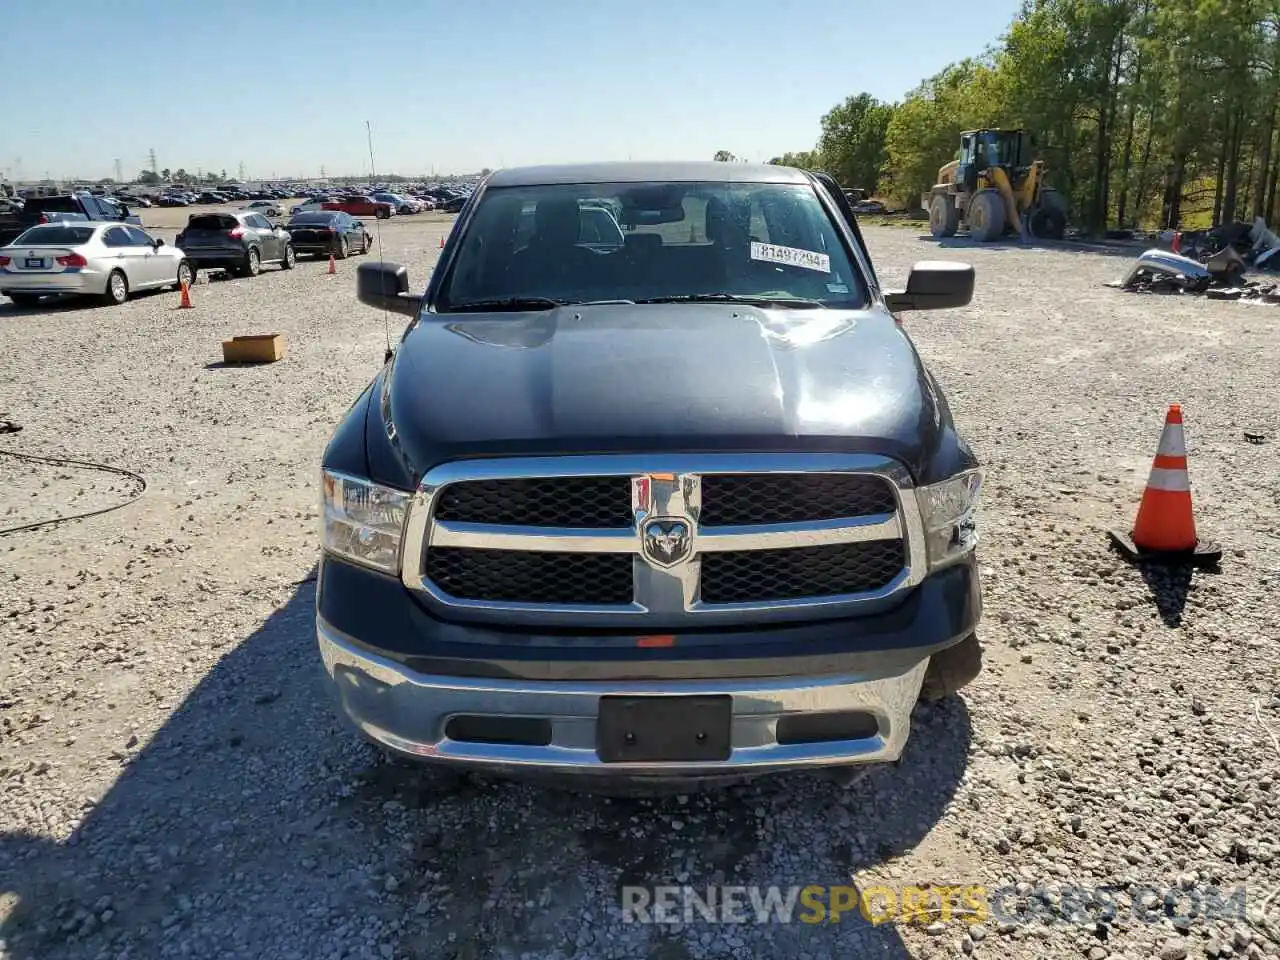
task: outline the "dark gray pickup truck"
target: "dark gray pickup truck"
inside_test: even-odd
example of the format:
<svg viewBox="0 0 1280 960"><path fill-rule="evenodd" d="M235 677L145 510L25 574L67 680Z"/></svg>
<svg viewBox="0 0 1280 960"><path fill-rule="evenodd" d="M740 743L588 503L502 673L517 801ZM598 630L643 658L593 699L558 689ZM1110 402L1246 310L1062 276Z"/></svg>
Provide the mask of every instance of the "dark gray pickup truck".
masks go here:
<svg viewBox="0 0 1280 960"><path fill-rule="evenodd" d="M323 458L323 551L316 602L319 648L343 716L392 755L511 773L540 772L602 778L686 780L895 760L905 745L915 702L947 696L975 677L981 663L975 513L982 471L895 312L964 306L973 295L973 268L952 262L916 263L902 292L882 291L848 200L829 177L779 166L627 163L506 170L490 175L463 209L424 294L411 293L406 270L394 264L363 264L356 281L362 302L413 316L398 347L337 428ZM603 208L621 224L616 234L584 225Z"/></svg>
<svg viewBox="0 0 1280 960"><path fill-rule="evenodd" d="M111 199L93 196L89 192L28 198L21 209L16 211L0 210L0 247L9 244L31 226L58 220L99 221L118 221L141 225L140 218L130 213L127 206Z"/></svg>

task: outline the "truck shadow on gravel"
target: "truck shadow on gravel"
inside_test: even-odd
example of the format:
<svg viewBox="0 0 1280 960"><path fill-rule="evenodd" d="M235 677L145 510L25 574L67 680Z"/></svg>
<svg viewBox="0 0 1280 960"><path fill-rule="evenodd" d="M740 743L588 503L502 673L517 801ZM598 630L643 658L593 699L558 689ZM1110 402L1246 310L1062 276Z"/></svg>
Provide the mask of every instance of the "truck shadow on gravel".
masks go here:
<svg viewBox="0 0 1280 960"><path fill-rule="evenodd" d="M853 911L837 922L804 923L799 905L790 923L713 923L694 913L691 924L662 925L623 922L622 889L626 885L733 886L837 886L914 848L943 815L966 768L971 728L963 699L918 708L902 765L877 768L852 788L805 776L778 777L716 792L626 801L472 777L450 778L388 764L337 722L324 688L314 641L314 583L305 583L264 624L221 659L152 738L124 760L119 778L63 843L23 834L0 836L0 952L17 960L115 956L444 958L613 956L680 958L730 955L908 957L908 949L892 923L873 927ZM17 774L29 796L39 796L41 771L33 766ZM903 875L893 882L908 884L949 878Z"/></svg>

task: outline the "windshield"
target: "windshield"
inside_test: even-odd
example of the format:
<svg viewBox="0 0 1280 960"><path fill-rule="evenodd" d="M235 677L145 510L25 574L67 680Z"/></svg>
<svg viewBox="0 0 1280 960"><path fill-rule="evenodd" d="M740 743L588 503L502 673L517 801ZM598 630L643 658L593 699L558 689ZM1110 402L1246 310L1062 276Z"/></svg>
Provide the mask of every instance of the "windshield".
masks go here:
<svg viewBox="0 0 1280 960"><path fill-rule="evenodd" d="M17 246L45 245L68 246L87 243L93 235L95 227L74 227L62 225L43 225L28 229L11 244Z"/></svg>
<svg viewBox="0 0 1280 960"><path fill-rule="evenodd" d="M292 216L290 224L326 224L338 222L335 214L331 213L305 213Z"/></svg>
<svg viewBox="0 0 1280 960"><path fill-rule="evenodd" d="M624 299L633 301L707 297L806 301L832 307L857 308L866 304L866 292L835 227L812 187L806 184L736 183L703 182L540 185L487 190L465 232L458 255L437 299L437 310L464 309L467 304L499 300L546 300L569 302Z"/></svg>

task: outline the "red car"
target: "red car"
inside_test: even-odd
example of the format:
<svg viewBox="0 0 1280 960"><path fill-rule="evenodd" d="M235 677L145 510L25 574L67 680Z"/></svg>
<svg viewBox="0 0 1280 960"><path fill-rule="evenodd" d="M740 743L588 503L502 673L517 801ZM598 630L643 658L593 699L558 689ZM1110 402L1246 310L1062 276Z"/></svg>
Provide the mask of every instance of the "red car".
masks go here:
<svg viewBox="0 0 1280 960"><path fill-rule="evenodd" d="M322 209L339 211L347 213L353 216L373 216L380 219L389 218L394 212L391 204L375 200L369 197L352 194L337 200L327 202L322 205Z"/></svg>

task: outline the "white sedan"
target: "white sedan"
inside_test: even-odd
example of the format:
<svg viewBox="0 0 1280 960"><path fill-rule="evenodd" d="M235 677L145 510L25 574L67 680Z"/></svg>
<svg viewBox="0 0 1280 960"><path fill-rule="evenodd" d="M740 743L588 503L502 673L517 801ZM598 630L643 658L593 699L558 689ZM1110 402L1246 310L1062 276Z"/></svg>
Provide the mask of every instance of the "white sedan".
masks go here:
<svg viewBox="0 0 1280 960"><path fill-rule="evenodd" d="M331 202L329 198L313 198L292 207L290 211L291 216L301 213L320 212L324 209L323 205L328 202Z"/></svg>
<svg viewBox="0 0 1280 960"><path fill-rule="evenodd" d="M195 274L183 251L151 236L139 226L110 222L62 222L33 226L6 247L0 247L0 294L6 294L18 306L32 306L44 295L94 295L111 304L123 304L132 292L191 283Z"/></svg>

